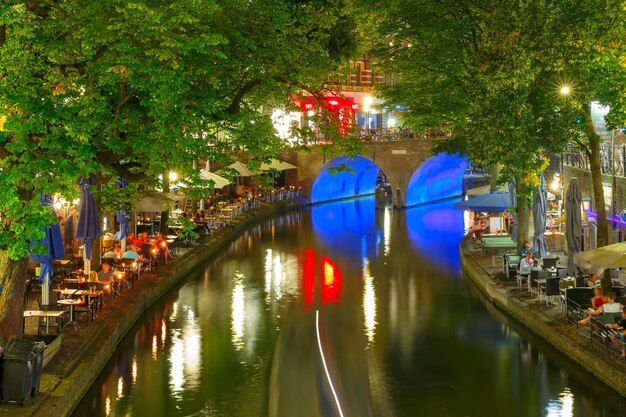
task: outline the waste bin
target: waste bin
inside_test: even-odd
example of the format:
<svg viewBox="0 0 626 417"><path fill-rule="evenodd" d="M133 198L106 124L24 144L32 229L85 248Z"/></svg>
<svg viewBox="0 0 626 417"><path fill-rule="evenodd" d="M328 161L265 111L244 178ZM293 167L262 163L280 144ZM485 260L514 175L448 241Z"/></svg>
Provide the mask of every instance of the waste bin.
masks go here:
<svg viewBox="0 0 626 417"><path fill-rule="evenodd" d="M36 397L39 391L43 364L44 351L46 346L45 342L37 341L34 342L33 355L34 355L33 372L32 396Z"/></svg>
<svg viewBox="0 0 626 417"><path fill-rule="evenodd" d="M33 386L33 382L34 342L26 339L16 339L10 341L7 345L4 352L2 360L3 365L2 380L2 395L3 401L15 401L21 405L27 405L31 397Z"/></svg>

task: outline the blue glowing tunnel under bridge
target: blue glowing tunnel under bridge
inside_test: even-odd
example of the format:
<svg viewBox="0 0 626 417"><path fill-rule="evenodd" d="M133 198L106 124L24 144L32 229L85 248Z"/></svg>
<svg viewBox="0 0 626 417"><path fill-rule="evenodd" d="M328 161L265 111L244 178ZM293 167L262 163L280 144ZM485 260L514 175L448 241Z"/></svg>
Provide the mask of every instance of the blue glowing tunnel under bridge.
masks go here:
<svg viewBox="0 0 626 417"><path fill-rule="evenodd" d="M423 163L413 174L408 185L406 195L406 206L408 207L443 200L462 195L465 172L470 164L464 156L457 154L450 155L450 154L441 153L430 158Z"/></svg>
<svg viewBox="0 0 626 417"><path fill-rule="evenodd" d="M312 188L311 195L311 203L349 198L361 195L373 194L375 191L377 178L380 168L373 162L366 158L359 156L354 156L354 158L350 158L343 156L334 159L325 165L317 176ZM348 167L351 171L345 170Z"/></svg>

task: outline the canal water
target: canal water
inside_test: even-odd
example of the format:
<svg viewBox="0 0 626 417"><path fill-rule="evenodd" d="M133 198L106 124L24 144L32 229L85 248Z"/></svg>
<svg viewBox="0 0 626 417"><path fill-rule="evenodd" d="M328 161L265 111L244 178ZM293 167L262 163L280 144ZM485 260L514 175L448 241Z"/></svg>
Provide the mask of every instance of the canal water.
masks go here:
<svg viewBox="0 0 626 417"><path fill-rule="evenodd" d="M622 416L624 400L525 332L480 298L460 273L459 244L465 229L464 213L454 210L451 202L400 211L375 209L373 198L321 205L275 217L247 230L217 257L158 302L129 333L73 415L77 416L151 416L297 417L340 416L350 417L389 416Z"/></svg>

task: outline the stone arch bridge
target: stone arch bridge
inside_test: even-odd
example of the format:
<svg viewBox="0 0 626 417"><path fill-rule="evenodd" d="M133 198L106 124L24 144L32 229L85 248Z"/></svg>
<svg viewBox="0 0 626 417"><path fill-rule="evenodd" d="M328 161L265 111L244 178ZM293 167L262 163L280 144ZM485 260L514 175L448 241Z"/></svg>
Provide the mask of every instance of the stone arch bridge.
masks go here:
<svg viewBox="0 0 626 417"><path fill-rule="evenodd" d="M463 156L442 154L432 156L432 140L411 140L413 141L377 142L366 143L364 154L351 159L344 156L328 156L321 148L313 147L308 150L289 151L279 155L282 159L297 166L298 170L289 170L285 172L287 184L301 186L313 204L375 193L380 170L385 175L392 190L394 207L401 208L418 205L462 195L464 175L469 164ZM345 166L350 170L338 169Z"/></svg>

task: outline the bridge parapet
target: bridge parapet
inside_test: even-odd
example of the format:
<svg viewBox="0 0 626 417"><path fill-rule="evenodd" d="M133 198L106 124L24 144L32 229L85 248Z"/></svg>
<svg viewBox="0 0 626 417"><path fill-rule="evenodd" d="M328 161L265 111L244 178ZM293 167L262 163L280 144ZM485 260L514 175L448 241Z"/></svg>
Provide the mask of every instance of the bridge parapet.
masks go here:
<svg viewBox="0 0 626 417"><path fill-rule="evenodd" d="M432 156L433 139L420 139L422 140L365 142L362 157L368 160L384 173L388 180L392 190L394 206L400 208L413 204L414 199L409 199L407 204L407 192L411 179L421 165ZM329 155L323 147L311 147L306 150L294 150L286 152L280 155L282 159L295 165L300 169L286 172L286 179L288 184L302 187L306 196L311 198L313 187L320 173L324 174L328 172L327 164L341 155ZM368 182L375 181L376 177L371 175L371 169L367 168L368 175L361 175L363 181L367 181L369 185L365 187L358 178L350 179L337 176L337 188L335 193L338 199L351 194L344 187L353 187L355 195L361 190L371 190L373 185ZM333 195L332 184L327 182L325 188L325 195ZM430 176L430 172L421 172L420 175ZM356 177L365 172L355 172ZM457 195L461 194L462 186L460 186ZM345 162L345 157L340 161ZM362 159L360 164L364 166ZM345 183L342 187L341 182Z"/></svg>

